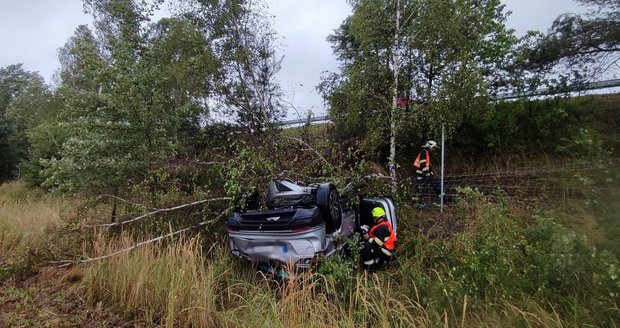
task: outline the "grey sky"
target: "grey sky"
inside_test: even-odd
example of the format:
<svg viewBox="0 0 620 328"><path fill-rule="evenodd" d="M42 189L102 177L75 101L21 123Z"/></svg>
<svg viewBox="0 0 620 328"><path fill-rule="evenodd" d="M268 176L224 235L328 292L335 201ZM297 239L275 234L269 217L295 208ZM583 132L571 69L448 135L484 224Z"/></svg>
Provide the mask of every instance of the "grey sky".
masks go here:
<svg viewBox="0 0 620 328"><path fill-rule="evenodd" d="M285 56L279 78L288 99L302 114L311 109L316 115L323 115L325 111L320 96L315 92L315 87L320 81L321 71L335 71L338 65L332 55L330 46L326 40L326 36L334 31L350 13L350 9L345 0L269 0L271 11L275 16L275 29L282 36L280 53ZM73 33L77 25L91 22L90 16L83 14L81 0L0 0L0 68L17 63L23 63L26 70L37 71L51 84L53 74L58 66L57 51ZM545 31L559 14L584 10L570 0L501 0L513 14L509 18L508 25L516 30L518 35L523 35L527 30L536 29ZM297 118L297 114L293 110L286 115L290 118Z"/></svg>

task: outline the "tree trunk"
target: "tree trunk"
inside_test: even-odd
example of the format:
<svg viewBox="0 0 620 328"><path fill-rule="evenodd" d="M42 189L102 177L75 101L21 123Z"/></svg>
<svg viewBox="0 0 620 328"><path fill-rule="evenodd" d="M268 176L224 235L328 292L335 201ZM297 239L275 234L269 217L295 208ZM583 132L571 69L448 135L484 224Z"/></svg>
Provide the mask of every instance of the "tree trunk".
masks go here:
<svg viewBox="0 0 620 328"><path fill-rule="evenodd" d="M112 199L113 202L112 207L111 218L110 223L114 223L116 221L117 209L117 200L119 188L117 186L113 194L114 197Z"/></svg>
<svg viewBox="0 0 620 328"><path fill-rule="evenodd" d="M392 101L392 106L389 117L390 121L390 146L389 163L388 163L391 180L391 185L393 194L396 190L397 183L396 168L396 120L395 116L397 109L397 105L400 62L400 48L399 44L400 30L400 18L401 14L400 7L400 0L398 0L397 3L396 13L395 32L393 44L394 49L392 53L393 57L393 76Z"/></svg>

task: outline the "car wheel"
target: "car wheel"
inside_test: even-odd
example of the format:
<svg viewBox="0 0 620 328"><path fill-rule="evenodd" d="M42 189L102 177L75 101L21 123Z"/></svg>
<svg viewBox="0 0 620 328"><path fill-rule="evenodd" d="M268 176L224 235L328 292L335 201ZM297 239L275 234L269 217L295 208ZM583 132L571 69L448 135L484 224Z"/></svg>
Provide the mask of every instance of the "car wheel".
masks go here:
<svg viewBox="0 0 620 328"><path fill-rule="evenodd" d="M326 183L320 185L317 191L316 200L318 206L325 220L327 233L332 233L338 229L341 225L342 215L338 192L335 186L330 183Z"/></svg>

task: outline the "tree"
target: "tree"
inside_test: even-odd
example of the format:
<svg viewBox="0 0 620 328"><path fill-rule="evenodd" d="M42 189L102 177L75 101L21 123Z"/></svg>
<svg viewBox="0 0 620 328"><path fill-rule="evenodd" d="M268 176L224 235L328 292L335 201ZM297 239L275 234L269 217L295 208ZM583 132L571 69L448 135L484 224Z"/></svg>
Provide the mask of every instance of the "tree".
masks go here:
<svg viewBox="0 0 620 328"><path fill-rule="evenodd" d="M397 144L411 140L411 131L427 131L418 134L419 139L437 135L442 123L452 130L467 115L480 115L480 110L487 107L488 100L486 95L492 90L495 78L501 68L498 63L507 53L516 40L505 26L506 15L499 0L480 1L458 0L402 0L368 1L351 1L353 13L329 39L333 45L335 54L342 61L341 73L328 76L319 87L330 106L330 113L343 131L355 132L369 140L370 149L384 153L384 147L388 144L388 166L394 182ZM411 112L405 109L415 107Z"/></svg>
<svg viewBox="0 0 620 328"><path fill-rule="evenodd" d="M153 8L140 2L121 0L84 2L95 18L95 32L84 26L80 27L61 51L61 84L58 91L65 100L65 108L55 126L65 128L69 133L60 133L64 138L59 154L40 160L44 167L45 186L67 190L97 193L105 192L117 195L130 186L147 182L153 196L158 189L158 176L154 172L165 165L166 161L191 148L190 132L199 130L201 120L208 115L207 100L212 90L212 78L216 73L216 64L209 44L199 26L186 19L166 18L154 24L148 22L149 13ZM41 130L33 131L33 140L39 140L38 154L53 154L41 136Z"/></svg>
<svg viewBox="0 0 620 328"><path fill-rule="evenodd" d="M84 25L80 25L76 29L73 35L58 52L58 57L60 64L60 69L58 73L60 80L62 90L72 90L97 93L99 90L100 82L95 79L99 71L105 67L106 63L101 53L99 41L88 26Z"/></svg>
<svg viewBox="0 0 620 328"><path fill-rule="evenodd" d="M120 196L134 188L148 187L153 201L162 188L161 177L166 177L168 163L181 157L197 156L196 140L201 138L213 108L225 107L224 113L234 113L239 123L254 131L264 131L280 116L279 87L274 81L274 75L280 67L274 49L274 35L253 2L243 0L225 1L200 1L180 0L177 14L151 24L150 19L162 1L112 0L96 1L84 0L85 9L94 16L94 27L80 26L59 52L61 68L58 73L60 84L56 93L62 108L55 117L31 129L28 135L33 146L28 167L33 180L48 188L91 194L107 193Z"/></svg>
<svg viewBox="0 0 620 328"><path fill-rule="evenodd" d="M533 44L527 58L529 67L539 71L546 71L558 67L563 71L574 71L585 78L597 76L607 71L620 60L620 3L616 0L575 0L581 4L591 9L584 14L567 14L559 16L553 23L551 29L545 34L540 35Z"/></svg>
<svg viewBox="0 0 620 328"><path fill-rule="evenodd" d="M50 93L41 76L37 73L25 71L20 64L0 68L0 152L2 156L0 160L0 181L4 181L15 177L19 163L25 159L28 153L28 143L26 137L26 130L34 126L43 119L43 111L50 98Z"/></svg>
<svg viewBox="0 0 620 328"><path fill-rule="evenodd" d="M277 35L271 28L264 12L264 4L259 1L235 0L209 1L178 0L186 6L180 10L180 14L193 19L202 25L206 37L214 45L214 51L221 65L220 75L216 85L218 93L214 99L224 108L223 113L251 132L259 132L270 128L283 116L283 107L281 101L282 91L274 76L280 70L282 58L276 58L275 47Z"/></svg>

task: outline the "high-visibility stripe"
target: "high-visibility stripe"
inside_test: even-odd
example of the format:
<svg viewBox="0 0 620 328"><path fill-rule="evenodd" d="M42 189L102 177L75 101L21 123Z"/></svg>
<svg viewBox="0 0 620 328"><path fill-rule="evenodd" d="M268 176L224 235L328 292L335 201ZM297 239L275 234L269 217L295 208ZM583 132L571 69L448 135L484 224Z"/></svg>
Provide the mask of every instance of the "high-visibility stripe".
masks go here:
<svg viewBox="0 0 620 328"><path fill-rule="evenodd" d="M388 256L392 256L393 255L392 252L391 252L385 248L381 248L381 251Z"/></svg>
<svg viewBox="0 0 620 328"><path fill-rule="evenodd" d="M374 238L373 241L380 246L383 246L384 242L382 241L378 238Z"/></svg>
<svg viewBox="0 0 620 328"><path fill-rule="evenodd" d="M416 170L416 173L421 174L422 174L424 173L420 170Z"/></svg>
<svg viewBox="0 0 620 328"><path fill-rule="evenodd" d="M423 168L422 169L423 172L429 171L429 167L428 166Z"/></svg>
<svg viewBox="0 0 620 328"><path fill-rule="evenodd" d="M362 262L366 265L371 265L375 263L375 260L373 259L370 260Z"/></svg>
<svg viewBox="0 0 620 328"><path fill-rule="evenodd" d="M427 149L423 151L425 152L425 158L421 158L422 152L419 153L415 160L412 166L418 169L422 168L422 164L425 164L425 168L429 168L431 165L430 152L431 151Z"/></svg>
<svg viewBox="0 0 620 328"><path fill-rule="evenodd" d="M384 225L389 229L390 235L386 241L385 242L385 243L382 242L383 245L382 248L387 248L388 250L392 250L395 248L395 244L397 240L397 238L393 231L391 224L385 220L383 220L373 227L369 233L369 235L378 240L378 238L374 237L375 235L375 231L379 226Z"/></svg>
<svg viewBox="0 0 620 328"><path fill-rule="evenodd" d="M420 162L421 159L420 158L421 152L416 158L413 164L413 165L415 168L419 168L421 167Z"/></svg>

